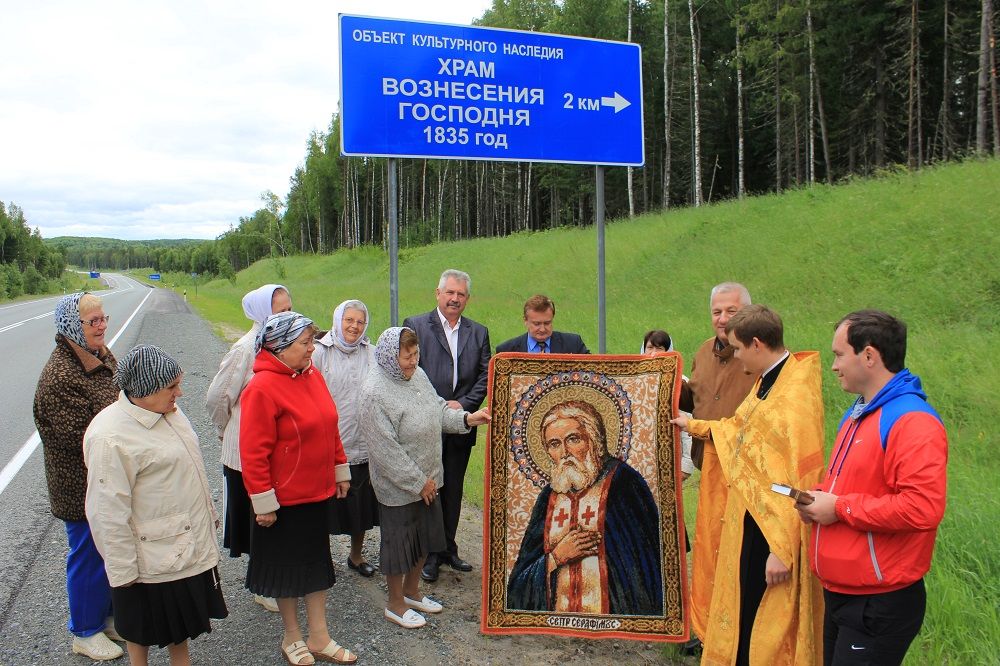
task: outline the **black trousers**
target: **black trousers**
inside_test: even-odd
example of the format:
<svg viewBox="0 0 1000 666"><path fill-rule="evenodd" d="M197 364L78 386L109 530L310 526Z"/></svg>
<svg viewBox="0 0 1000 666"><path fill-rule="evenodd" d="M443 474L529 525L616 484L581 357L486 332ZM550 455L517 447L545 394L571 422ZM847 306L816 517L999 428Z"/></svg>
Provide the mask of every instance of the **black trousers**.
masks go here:
<svg viewBox="0 0 1000 666"><path fill-rule="evenodd" d="M887 593L864 595L849 595L824 590L825 607L824 624L824 664L828 666L897 665L902 662L909 646L921 628L926 606L926 590L922 579L905 588Z"/></svg>
<svg viewBox="0 0 1000 666"><path fill-rule="evenodd" d="M464 479L475 440L474 432L465 434L442 434L442 454L444 485L439 495L441 501L447 550L437 554L441 558L448 558L459 553L455 539L461 511Z"/></svg>
<svg viewBox="0 0 1000 666"><path fill-rule="evenodd" d="M759 606L767 587L765 571L770 549L766 539L749 512L744 514L744 527L740 561L739 579L741 592L739 626L739 639L735 666L750 666L749 654L752 631Z"/></svg>

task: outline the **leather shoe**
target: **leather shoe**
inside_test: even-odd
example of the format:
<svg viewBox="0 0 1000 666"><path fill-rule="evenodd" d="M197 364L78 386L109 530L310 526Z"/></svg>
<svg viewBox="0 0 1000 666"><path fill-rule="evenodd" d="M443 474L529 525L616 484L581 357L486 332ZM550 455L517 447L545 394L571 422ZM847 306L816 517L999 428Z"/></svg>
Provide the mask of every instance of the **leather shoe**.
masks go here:
<svg viewBox="0 0 1000 666"><path fill-rule="evenodd" d="M373 576L376 571L375 567L374 567L366 561L362 560L361 564L354 564L352 560L348 556L347 561L347 566L352 570L356 571L362 576L368 578Z"/></svg>
<svg viewBox="0 0 1000 666"><path fill-rule="evenodd" d="M433 559L429 557L422 569L421 573L421 577L424 581L431 582L435 582L439 576L439 561L435 558Z"/></svg>
<svg viewBox="0 0 1000 666"><path fill-rule="evenodd" d="M451 554L446 561L452 569L462 572L470 572L473 570L473 566L469 563L461 558L456 554Z"/></svg>
<svg viewBox="0 0 1000 666"><path fill-rule="evenodd" d="M692 633L691 635L691 639L681 646L681 655L686 656L696 656L702 649L702 641Z"/></svg>

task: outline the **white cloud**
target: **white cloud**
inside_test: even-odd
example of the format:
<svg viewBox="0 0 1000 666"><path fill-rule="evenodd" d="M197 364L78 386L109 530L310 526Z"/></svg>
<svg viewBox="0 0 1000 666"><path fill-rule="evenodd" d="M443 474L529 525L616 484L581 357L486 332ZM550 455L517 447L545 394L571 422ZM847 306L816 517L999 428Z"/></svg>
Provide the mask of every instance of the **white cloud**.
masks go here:
<svg viewBox="0 0 1000 666"><path fill-rule="evenodd" d="M101 0L85 3L60 0L14 3L4 11L4 36L0 46L0 75L3 102L0 106L0 200L17 203L44 237L75 235L129 238L214 237L259 207L259 193L269 189L283 196L296 165L302 161L310 131L327 129L339 97L337 12L467 24L491 6L489 0L388 1L314 0L221 2Z"/></svg>

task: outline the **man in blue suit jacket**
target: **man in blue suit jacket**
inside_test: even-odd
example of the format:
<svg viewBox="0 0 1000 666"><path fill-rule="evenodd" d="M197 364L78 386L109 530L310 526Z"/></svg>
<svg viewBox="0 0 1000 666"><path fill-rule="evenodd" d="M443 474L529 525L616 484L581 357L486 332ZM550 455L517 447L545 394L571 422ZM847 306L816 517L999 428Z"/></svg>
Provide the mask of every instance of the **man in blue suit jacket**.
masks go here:
<svg viewBox="0 0 1000 666"><path fill-rule="evenodd" d="M428 313L409 317L402 323L416 332L420 347L419 365L427 375L438 394L453 408L474 412L478 410L486 395L491 346L487 327L462 316L471 292L471 279L466 272L449 269L442 273L436 292L438 307ZM442 454L444 483L440 491L447 547L445 552L428 554L421 577L429 581L437 580L440 564L449 564L454 570L468 572L473 567L459 556L455 539L461 508L464 478L472 448L476 442L476 428L465 434L442 434Z"/></svg>
<svg viewBox="0 0 1000 666"><path fill-rule="evenodd" d="M555 303L546 296L540 294L531 297L525 302L523 313L527 333L508 340L497 346L497 353L504 352L558 353L570 354L590 354L580 335L552 330L552 324L555 314Z"/></svg>

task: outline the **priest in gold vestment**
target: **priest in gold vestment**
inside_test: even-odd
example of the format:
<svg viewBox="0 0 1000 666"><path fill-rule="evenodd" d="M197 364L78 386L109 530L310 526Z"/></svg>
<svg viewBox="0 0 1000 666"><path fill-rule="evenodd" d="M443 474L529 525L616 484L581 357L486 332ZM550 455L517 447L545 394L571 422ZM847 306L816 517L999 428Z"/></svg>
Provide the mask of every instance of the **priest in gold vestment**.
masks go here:
<svg viewBox="0 0 1000 666"><path fill-rule="evenodd" d="M736 357L758 380L732 418L709 422L682 416L672 421L693 435L713 441L729 491L723 525L703 653L702 664L770 666L818 664L822 662L822 592L817 580L812 576L807 562L808 530L799 518L791 498L770 491L773 482L808 490L818 482L823 464L823 410L819 352L790 353L784 348L782 322L777 314L763 305L748 305L731 318L726 329Z"/></svg>

